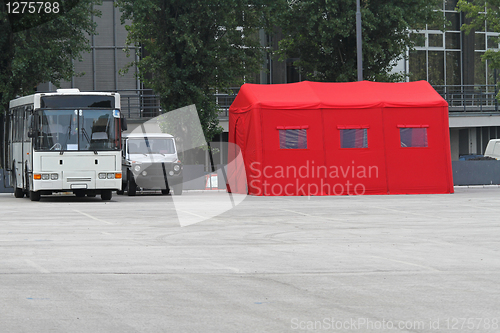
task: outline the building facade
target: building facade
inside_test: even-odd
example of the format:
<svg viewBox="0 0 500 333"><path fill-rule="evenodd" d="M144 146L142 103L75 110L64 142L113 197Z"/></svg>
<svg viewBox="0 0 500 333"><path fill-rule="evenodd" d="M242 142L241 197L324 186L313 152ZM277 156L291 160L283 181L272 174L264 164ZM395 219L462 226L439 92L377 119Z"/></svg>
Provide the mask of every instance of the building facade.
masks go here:
<svg viewBox="0 0 500 333"><path fill-rule="evenodd" d="M394 71L402 72L408 75L408 81L427 80L448 101L450 108L450 132L452 160L458 160L461 155L482 154L489 139L500 138L500 114L495 97L497 92L496 84L498 79L496 71L490 68L488 62L481 61L481 57L487 49L498 49L498 33L491 31L486 23L483 28L467 34L459 29L465 21L465 15L455 10L457 0L443 0L441 12L450 24L444 32L438 27L426 25L424 29L413 32L420 35L420 43L412 50L395 66ZM84 91L116 91L122 94L122 111L131 124L138 124L160 114L161 110L158 99L152 91L146 89L136 77L136 68L132 66L126 74L119 72L135 59L135 48L131 47L131 57L127 57L123 50L126 46L127 31L120 21L120 11L115 6L115 0L104 0L98 8L102 13L102 17L95 17L98 35L91 37L91 52L84 54L82 62L75 62L75 69L84 75L74 77L71 81L62 83L62 88L78 88ZM251 77L246 78L248 82L264 84L288 83L302 81L300 74L294 64L295 58L279 62L268 55L263 58L263 71ZM215 139L224 141L227 136L228 125L227 110L235 95L215 95L221 109L220 122L226 133ZM263 33L259 36L263 42L277 49L277 44L281 37L279 32L271 37ZM56 88L48 82L37 87L41 91L52 91Z"/></svg>
<svg viewBox="0 0 500 333"><path fill-rule="evenodd" d="M468 34L461 30L461 26L466 22L465 14L455 11L458 0L443 0L441 12L450 24L444 32L436 26L426 25L424 29L414 32L421 37L414 50L408 51L404 60L400 61L393 70L407 74L410 81L427 80L449 102L450 120L450 133L452 160L457 160L464 155L483 154L489 139L500 137L500 115L496 99L498 76L497 70L491 69L487 61L483 62L481 56L488 50L499 50L498 33L491 31L486 21L481 29L473 30Z"/></svg>

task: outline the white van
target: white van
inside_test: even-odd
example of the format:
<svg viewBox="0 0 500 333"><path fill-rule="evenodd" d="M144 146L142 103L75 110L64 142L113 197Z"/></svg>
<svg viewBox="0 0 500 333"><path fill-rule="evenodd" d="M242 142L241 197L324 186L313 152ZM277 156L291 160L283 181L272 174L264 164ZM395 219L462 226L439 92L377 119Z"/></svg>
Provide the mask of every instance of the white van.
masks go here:
<svg viewBox="0 0 500 333"><path fill-rule="evenodd" d="M500 139L493 139L489 141L485 151L484 156L491 157L497 159L497 160L500 159Z"/></svg>
<svg viewBox="0 0 500 333"><path fill-rule="evenodd" d="M174 136L162 133L144 134L139 134L123 134L122 139L122 175L123 183L122 190L117 193L122 195L126 189L128 196L135 196L137 189L144 189L161 190L163 194L169 194L171 187L175 195L182 195L183 183L182 164L178 157Z"/></svg>

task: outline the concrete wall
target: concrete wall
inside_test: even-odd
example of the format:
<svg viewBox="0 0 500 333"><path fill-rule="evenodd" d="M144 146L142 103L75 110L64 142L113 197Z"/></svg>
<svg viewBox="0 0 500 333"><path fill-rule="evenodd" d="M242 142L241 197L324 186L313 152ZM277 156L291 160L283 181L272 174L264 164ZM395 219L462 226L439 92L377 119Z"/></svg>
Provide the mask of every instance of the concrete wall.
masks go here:
<svg viewBox="0 0 500 333"><path fill-rule="evenodd" d="M451 157L452 161L458 161L459 159L459 130L457 129L450 129L450 139Z"/></svg>
<svg viewBox="0 0 500 333"><path fill-rule="evenodd" d="M467 161L453 161L452 164L454 185L490 185L494 184L496 185L500 184L500 160L485 160L473 161L469 160Z"/></svg>
<svg viewBox="0 0 500 333"><path fill-rule="evenodd" d="M0 169L0 193L13 193L13 188L6 188L4 182L4 170L2 169ZM8 179L5 180L8 182Z"/></svg>

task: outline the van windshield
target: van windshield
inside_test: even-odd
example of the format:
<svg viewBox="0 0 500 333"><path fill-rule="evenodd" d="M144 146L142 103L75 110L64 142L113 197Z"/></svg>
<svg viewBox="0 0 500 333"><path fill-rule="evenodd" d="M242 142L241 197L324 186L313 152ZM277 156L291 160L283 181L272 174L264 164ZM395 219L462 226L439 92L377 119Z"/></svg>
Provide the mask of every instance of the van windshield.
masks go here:
<svg viewBox="0 0 500 333"><path fill-rule="evenodd" d="M129 154L175 154L175 149L174 140L171 138L142 138L138 139L134 138L128 140L128 146L127 144Z"/></svg>

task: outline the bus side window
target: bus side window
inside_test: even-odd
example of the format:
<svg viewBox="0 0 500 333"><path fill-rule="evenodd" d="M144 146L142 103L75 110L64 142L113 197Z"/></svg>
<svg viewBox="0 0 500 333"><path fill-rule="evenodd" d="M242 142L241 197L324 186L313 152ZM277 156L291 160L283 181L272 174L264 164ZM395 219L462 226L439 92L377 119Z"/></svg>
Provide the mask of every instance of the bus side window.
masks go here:
<svg viewBox="0 0 500 333"><path fill-rule="evenodd" d="M21 142L23 137L23 123L24 125L23 118L23 113L21 108L17 108L16 110L15 108L15 127L16 125L15 132L15 142Z"/></svg>

